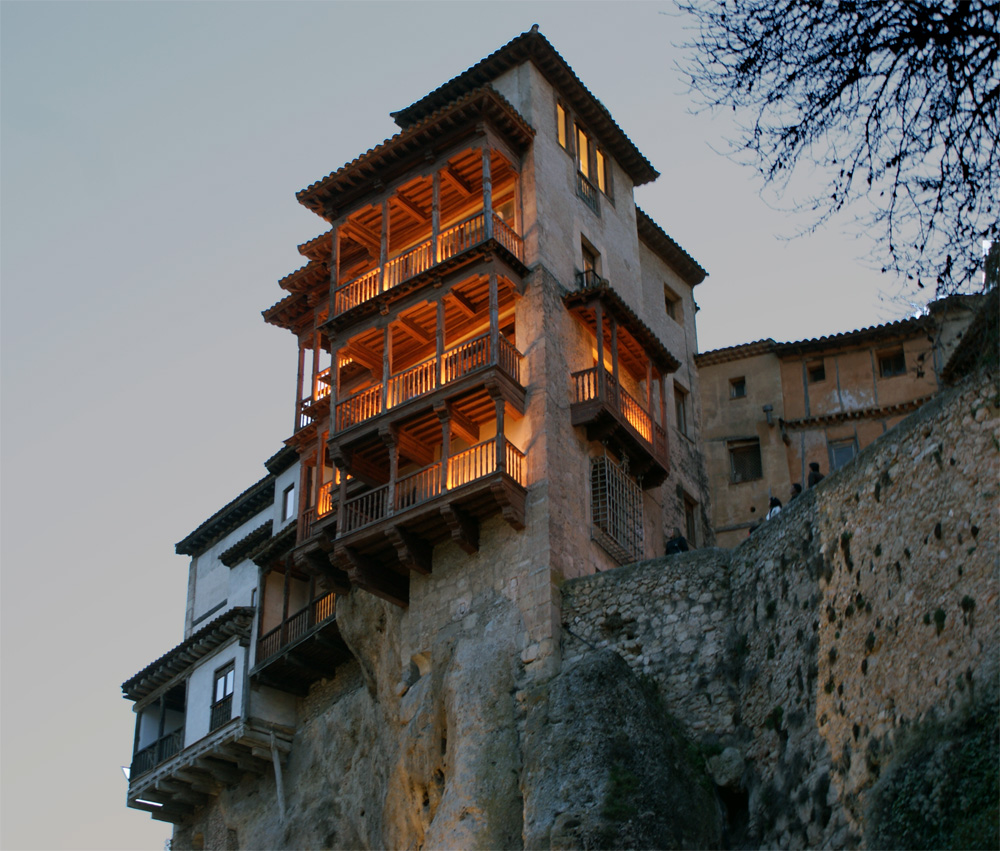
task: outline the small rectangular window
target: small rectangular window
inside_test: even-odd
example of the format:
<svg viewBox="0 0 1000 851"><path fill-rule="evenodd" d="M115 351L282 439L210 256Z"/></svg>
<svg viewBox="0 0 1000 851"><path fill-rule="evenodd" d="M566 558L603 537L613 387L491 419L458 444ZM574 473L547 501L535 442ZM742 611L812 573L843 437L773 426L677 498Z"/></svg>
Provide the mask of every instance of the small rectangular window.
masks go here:
<svg viewBox="0 0 1000 851"><path fill-rule="evenodd" d="M739 377L730 380L730 398L733 399L743 398L747 396L747 391L745 377Z"/></svg>
<svg viewBox="0 0 1000 851"><path fill-rule="evenodd" d="M825 380L825 364L823 360L818 360L807 365L808 383L817 383Z"/></svg>
<svg viewBox="0 0 1000 851"><path fill-rule="evenodd" d="M590 139L582 129L577 125L577 136L576 134L578 170L585 177L590 179L591 174L590 159L591 155L590 144Z"/></svg>
<svg viewBox="0 0 1000 851"><path fill-rule="evenodd" d="M295 485L293 484L285 488L282 495L282 512L281 518L284 522L296 515L295 492Z"/></svg>
<svg viewBox="0 0 1000 851"><path fill-rule="evenodd" d="M596 153L597 186L605 195L610 196L611 192L610 187L610 163L604 152L598 149Z"/></svg>
<svg viewBox="0 0 1000 851"><path fill-rule="evenodd" d="M557 102L556 106L557 124L557 137L559 145L564 149L568 150L568 116L566 110L561 103Z"/></svg>
<svg viewBox="0 0 1000 851"><path fill-rule="evenodd" d="M674 321L680 323L683 319L683 304L681 298L664 283L664 300L666 313Z"/></svg>
<svg viewBox="0 0 1000 851"><path fill-rule="evenodd" d="M902 349L879 354L878 359L880 377L885 378L903 375L906 373L906 366L904 353Z"/></svg>
<svg viewBox="0 0 1000 851"><path fill-rule="evenodd" d="M210 729L214 730L232 719L232 701L235 683L235 663L231 663L216 671L213 692L213 699L210 715Z"/></svg>
<svg viewBox="0 0 1000 851"><path fill-rule="evenodd" d="M678 431L684 435L688 436L688 398L689 394L679 385L675 383L674 390L676 421Z"/></svg>
<svg viewBox="0 0 1000 851"><path fill-rule="evenodd" d="M762 479L762 465L759 440L732 441L728 443L731 466L731 482L738 483Z"/></svg>
<svg viewBox="0 0 1000 851"><path fill-rule="evenodd" d="M847 463L856 455L857 449L857 445L854 438L843 440L829 442L830 468L831 472L843 466Z"/></svg>

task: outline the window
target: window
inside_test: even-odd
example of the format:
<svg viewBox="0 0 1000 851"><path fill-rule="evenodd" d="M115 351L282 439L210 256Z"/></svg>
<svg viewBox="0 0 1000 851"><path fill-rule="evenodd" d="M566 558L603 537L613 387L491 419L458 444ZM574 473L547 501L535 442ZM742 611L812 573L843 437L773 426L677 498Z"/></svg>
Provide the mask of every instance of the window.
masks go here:
<svg viewBox="0 0 1000 851"><path fill-rule="evenodd" d="M213 702L211 708L210 729L214 730L228 722L232 717L232 699L234 691L235 677L235 663L231 662L216 672L213 693Z"/></svg>
<svg viewBox="0 0 1000 851"><path fill-rule="evenodd" d="M596 149L596 175L598 188L606 195L610 196L610 162L605 154L600 149Z"/></svg>
<svg viewBox="0 0 1000 851"><path fill-rule="evenodd" d="M296 515L295 494L295 485L291 484L283 491L282 500L282 513L281 518L284 522Z"/></svg>
<svg viewBox="0 0 1000 851"><path fill-rule="evenodd" d="M894 351L879 354L878 359L880 377L885 378L903 375L906 373L906 366L904 353L902 348Z"/></svg>
<svg viewBox="0 0 1000 851"><path fill-rule="evenodd" d="M731 441L728 445L731 467L731 482L740 483L755 480L762 478L762 466L759 439Z"/></svg>
<svg viewBox="0 0 1000 851"><path fill-rule="evenodd" d="M591 177L591 166L592 144L588 136L578 125L576 138L577 146L577 159L579 172L589 180Z"/></svg>
<svg viewBox="0 0 1000 851"><path fill-rule="evenodd" d="M845 440L831 441L829 444L830 468L831 472L843 466L851 460L857 454L857 446L855 438L850 438Z"/></svg>
<svg viewBox="0 0 1000 851"><path fill-rule="evenodd" d="M674 385L674 395L676 418L676 425L679 432L687 437L688 433L688 399L689 395L686 390L676 383Z"/></svg>
<svg viewBox="0 0 1000 851"><path fill-rule="evenodd" d="M683 319L683 308L681 298L672 290L666 285L664 285L664 293L665 309L668 316L676 322L680 323Z"/></svg>
<svg viewBox="0 0 1000 851"><path fill-rule="evenodd" d="M825 380L825 365L823 359L807 364L807 374L809 383L817 383Z"/></svg>
<svg viewBox="0 0 1000 851"><path fill-rule="evenodd" d="M591 537L617 561L622 564L639 560L644 556L643 535L643 500L642 491L628 473L627 462L620 465L612 458L606 455L591 459L592 533Z"/></svg>
<svg viewBox="0 0 1000 851"><path fill-rule="evenodd" d="M596 214L600 215L598 200L598 191L611 198L611 169L610 160L604 152L595 146L592 140L580 125L576 125L576 155L578 171L578 192Z"/></svg>
<svg viewBox="0 0 1000 851"><path fill-rule="evenodd" d="M730 380L730 399L744 398L747 394L745 377L739 377Z"/></svg>
<svg viewBox="0 0 1000 851"><path fill-rule="evenodd" d="M565 150L569 151L569 136L568 131L569 121L567 111L561 103L557 102L556 107L557 131L557 137L559 145Z"/></svg>
<svg viewBox="0 0 1000 851"><path fill-rule="evenodd" d="M685 536L688 542L689 546L693 548L697 546L697 503L685 493L683 496L683 507L685 522Z"/></svg>

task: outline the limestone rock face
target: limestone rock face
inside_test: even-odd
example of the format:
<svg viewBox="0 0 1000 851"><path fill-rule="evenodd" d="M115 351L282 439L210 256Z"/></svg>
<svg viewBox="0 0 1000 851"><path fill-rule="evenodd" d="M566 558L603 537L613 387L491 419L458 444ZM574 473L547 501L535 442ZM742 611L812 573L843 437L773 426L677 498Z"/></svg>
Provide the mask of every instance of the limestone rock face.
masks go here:
<svg viewBox="0 0 1000 851"><path fill-rule="evenodd" d="M524 786L531 791L526 798L525 848L680 848L721 847L722 816L700 758L693 758L685 738L674 728L653 688L646 688L616 653L602 650L576 661L532 696L526 726Z"/></svg>

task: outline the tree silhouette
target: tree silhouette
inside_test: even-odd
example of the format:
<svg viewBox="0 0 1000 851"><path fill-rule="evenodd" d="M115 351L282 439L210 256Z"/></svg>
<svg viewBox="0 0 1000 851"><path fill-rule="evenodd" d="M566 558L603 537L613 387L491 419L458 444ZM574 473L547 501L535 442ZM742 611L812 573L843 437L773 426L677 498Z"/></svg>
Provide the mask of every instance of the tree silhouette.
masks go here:
<svg viewBox="0 0 1000 851"><path fill-rule="evenodd" d="M794 169L811 164L822 174L821 189L791 202L793 210L811 212L810 233L849 206L856 212L855 227L877 241L872 255L883 270L903 274L919 288L933 282L939 295L981 284L981 240L997 238L1000 191L998 28L1000 3L977 0L682 0L677 5L695 19L688 60L682 67L704 108L732 107L742 134L730 142L733 159L754 165L779 198L796 191L791 184Z"/></svg>

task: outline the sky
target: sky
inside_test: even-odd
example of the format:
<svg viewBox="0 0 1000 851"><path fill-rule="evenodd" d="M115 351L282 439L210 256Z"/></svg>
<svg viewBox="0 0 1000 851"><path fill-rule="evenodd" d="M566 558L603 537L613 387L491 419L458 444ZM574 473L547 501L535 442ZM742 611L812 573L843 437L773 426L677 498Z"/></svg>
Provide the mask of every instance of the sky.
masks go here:
<svg viewBox="0 0 1000 851"><path fill-rule="evenodd" d="M263 463L293 430L296 354L293 336L263 323L259 312L282 297L276 281L303 263L295 247L325 230L323 221L297 203L293 194L395 133L389 112L401 109L536 23L662 176L637 190L637 203L710 272L695 292L701 351L763 338L796 340L898 319L908 310L896 283L872 269L867 243L830 226L811 237L786 241L804 223L762 198L753 173L718 154L733 131L730 115L691 114L692 98L676 68L685 26L670 2L311 3L235 2L4 2L0 3L0 762L0 846L6 849L162 849L171 828L125 806L126 783L120 767L130 762L134 717L119 684L182 640L188 559L173 554L174 544L264 473Z"/></svg>

